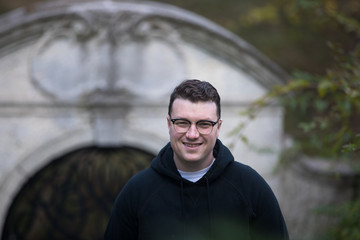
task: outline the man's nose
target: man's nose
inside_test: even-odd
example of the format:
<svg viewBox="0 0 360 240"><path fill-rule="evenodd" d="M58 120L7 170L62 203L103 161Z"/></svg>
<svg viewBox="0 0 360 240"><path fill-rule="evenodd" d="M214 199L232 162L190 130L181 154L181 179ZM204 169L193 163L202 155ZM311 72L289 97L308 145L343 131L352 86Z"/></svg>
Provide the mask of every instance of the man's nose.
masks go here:
<svg viewBox="0 0 360 240"><path fill-rule="evenodd" d="M195 138L199 137L199 133L198 131L195 123L192 123L189 129L186 134L187 137L190 138Z"/></svg>

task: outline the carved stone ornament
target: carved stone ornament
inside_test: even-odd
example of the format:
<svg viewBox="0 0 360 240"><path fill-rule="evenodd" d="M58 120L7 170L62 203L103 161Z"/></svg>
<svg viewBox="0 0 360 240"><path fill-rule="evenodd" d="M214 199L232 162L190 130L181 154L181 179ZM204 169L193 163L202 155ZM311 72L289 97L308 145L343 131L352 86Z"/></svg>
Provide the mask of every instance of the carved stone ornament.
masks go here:
<svg viewBox="0 0 360 240"><path fill-rule="evenodd" d="M128 100L140 96L144 98L158 98L168 93L180 79L184 79L185 72L182 52L179 46L182 40L173 27L160 19L152 18L147 18L140 14L124 12L119 12L115 14L111 12L94 12L90 11L69 19L63 18L54 22L50 29L46 31L37 43L30 64L30 74L35 85L47 95L52 97L59 101L69 102L76 101L117 101L121 99Z"/></svg>
<svg viewBox="0 0 360 240"><path fill-rule="evenodd" d="M0 58L22 46L34 45L29 63L29 74L34 85L43 93L57 101L84 102L112 101L116 103L122 99L127 102L141 98L144 102L148 98L161 101L166 97L174 86L189 75L193 66L189 57L189 49L195 49L226 64L242 71L268 89L275 84L280 84L290 77L284 71L249 44L234 34L202 17L174 6L148 1L123 2L119 1L55 1L45 2L30 11L20 10L1 18L0 31Z"/></svg>

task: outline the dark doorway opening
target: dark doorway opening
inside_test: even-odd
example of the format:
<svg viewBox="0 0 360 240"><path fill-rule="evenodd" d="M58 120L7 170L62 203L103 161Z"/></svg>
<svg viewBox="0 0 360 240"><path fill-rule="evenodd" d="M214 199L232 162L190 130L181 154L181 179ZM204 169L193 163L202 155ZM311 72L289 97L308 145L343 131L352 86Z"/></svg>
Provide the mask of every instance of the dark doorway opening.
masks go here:
<svg viewBox="0 0 360 240"><path fill-rule="evenodd" d="M103 238L103 234L116 196L130 177L149 166L154 155L138 149L130 147L110 148L88 147L67 154L56 159L35 174L21 189L9 209L3 231L2 240L20 239L24 240L57 239L86 240Z"/></svg>

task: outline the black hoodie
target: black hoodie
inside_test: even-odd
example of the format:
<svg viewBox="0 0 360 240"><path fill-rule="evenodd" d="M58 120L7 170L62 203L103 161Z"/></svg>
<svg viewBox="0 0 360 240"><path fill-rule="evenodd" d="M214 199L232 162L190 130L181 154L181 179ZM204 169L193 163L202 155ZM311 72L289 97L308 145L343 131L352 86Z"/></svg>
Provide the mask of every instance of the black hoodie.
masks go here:
<svg viewBox="0 0 360 240"><path fill-rule="evenodd" d="M261 176L250 167L235 161L231 153L218 139L213 151L216 159L210 169L201 179L194 183L182 178L176 168L173 158L173 151L169 142L152 162L151 167L139 173L129 180L116 199L112 213L105 234L105 239L138 240L196 240L259 239L284 240L289 239L285 223L277 201L271 189Z"/></svg>

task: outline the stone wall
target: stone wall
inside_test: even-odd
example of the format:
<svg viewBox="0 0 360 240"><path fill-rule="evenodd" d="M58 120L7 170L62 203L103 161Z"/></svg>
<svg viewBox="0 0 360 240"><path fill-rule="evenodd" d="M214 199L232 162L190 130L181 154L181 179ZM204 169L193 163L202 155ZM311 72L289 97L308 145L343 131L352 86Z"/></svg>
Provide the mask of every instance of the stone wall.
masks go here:
<svg viewBox="0 0 360 240"><path fill-rule="evenodd" d="M234 140L229 134L240 121L239 111L251 101L263 95L270 86L287 78L285 73L246 42L204 18L172 6L147 2L135 2L89 1L73 2L61 1L38 5L31 9L19 9L0 17L0 130L0 226L2 227L9 206L24 183L42 167L48 164L55 158L73 150L88 146L134 146L155 154L168 140L166 120L168 97L175 85L187 78L196 78L209 81L218 89L222 99L224 121L220 138L227 145ZM270 154L261 154L248 148L240 141L236 141L233 151L238 161L251 165L267 179L278 195L277 178L272 175L272 169L276 165L278 153L282 145L282 126L281 109L271 109L266 111L246 129L251 142L258 146L275 150Z"/></svg>

